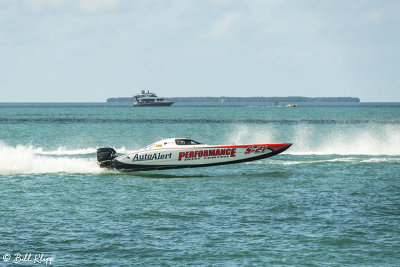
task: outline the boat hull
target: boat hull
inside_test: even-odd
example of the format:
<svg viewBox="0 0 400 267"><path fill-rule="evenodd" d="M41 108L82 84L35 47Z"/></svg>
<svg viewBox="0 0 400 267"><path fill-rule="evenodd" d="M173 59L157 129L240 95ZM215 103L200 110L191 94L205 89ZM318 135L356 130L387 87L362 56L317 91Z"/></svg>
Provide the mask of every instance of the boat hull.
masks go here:
<svg viewBox="0 0 400 267"><path fill-rule="evenodd" d="M146 103L136 102L132 105L135 107L155 107L166 106L170 106L175 102L167 102L151 103Z"/></svg>
<svg viewBox="0 0 400 267"><path fill-rule="evenodd" d="M110 160L99 163L101 167L112 169L128 171L137 171L160 170L168 169L189 168L205 167L239 163L258 160L277 155L289 148L291 144L286 143L284 144L257 144L229 146L204 146L192 147L184 149L157 149L149 151L141 151L117 157Z"/></svg>

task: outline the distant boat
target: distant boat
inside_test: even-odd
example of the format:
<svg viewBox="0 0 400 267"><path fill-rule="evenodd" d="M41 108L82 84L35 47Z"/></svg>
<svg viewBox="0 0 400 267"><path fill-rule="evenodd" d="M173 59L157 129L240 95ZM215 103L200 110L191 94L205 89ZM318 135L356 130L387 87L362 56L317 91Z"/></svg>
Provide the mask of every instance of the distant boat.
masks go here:
<svg viewBox="0 0 400 267"><path fill-rule="evenodd" d="M143 91L142 89L141 94L137 95L134 96L134 101L133 106L170 106L175 102L166 100L163 98L159 97L154 93L149 91L149 89L146 93L144 89Z"/></svg>
<svg viewBox="0 0 400 267"><path fill-rule="evenodd" d="M295 104L289 104L284 107L297 107L297 105Z"/></svg>

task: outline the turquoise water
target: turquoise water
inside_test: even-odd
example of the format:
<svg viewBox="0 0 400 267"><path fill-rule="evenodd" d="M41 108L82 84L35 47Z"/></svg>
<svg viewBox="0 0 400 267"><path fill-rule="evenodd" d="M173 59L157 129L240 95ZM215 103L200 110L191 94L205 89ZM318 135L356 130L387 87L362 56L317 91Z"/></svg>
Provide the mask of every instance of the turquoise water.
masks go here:
<svg viewBox="0 0 400 267"><path fill-rule="evenodd" d="M34 256L43 254L43 258L52 258L51 264L57 266L208 265L216 266L315 265L339 265L400 266L400 138L400 103L304 104L294 108L272 108L272 104L248 103L235 104L223 103L178 103L168 108L132 108L129 104L89 103L0 103L0 259L0 263L12 266L23 263L17 255L33 254L23 264L38 265L46 263L34 262ZM283 154L263 160L241 164L204 168L128 173L103 170L97 167L95 151L97 147L111 146L121 153L132 151L164 138L177 136L188 137L209 144L224 144L292 142L293 146Z"/></svg>

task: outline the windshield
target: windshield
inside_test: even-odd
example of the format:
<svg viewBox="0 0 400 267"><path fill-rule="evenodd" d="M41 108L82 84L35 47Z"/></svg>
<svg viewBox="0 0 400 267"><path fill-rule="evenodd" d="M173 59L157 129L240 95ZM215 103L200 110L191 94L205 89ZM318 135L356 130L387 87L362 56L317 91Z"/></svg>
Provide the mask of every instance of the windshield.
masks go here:
<svg viewBox="0 0 400 267"><path fill-rule="evenodd" d="M175 141L177 145L197 145L202 144L198 142L190 139L176 139Z"/></svg>

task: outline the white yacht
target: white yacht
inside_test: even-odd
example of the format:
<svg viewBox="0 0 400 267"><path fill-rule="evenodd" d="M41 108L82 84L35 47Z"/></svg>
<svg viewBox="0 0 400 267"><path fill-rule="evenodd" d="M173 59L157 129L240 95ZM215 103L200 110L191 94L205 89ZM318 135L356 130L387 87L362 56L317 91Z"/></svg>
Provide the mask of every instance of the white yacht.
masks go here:
<svg viewBox="0 0 400 267"><path fill-rule="evenodd" d="M143 91L142 89L141 94L137 95L134 96L134 101L133 106L170 106L175 102L166 100L163 98L159 97L154 93L149 91L149 89L146 93L144 89Z"/></svg>

